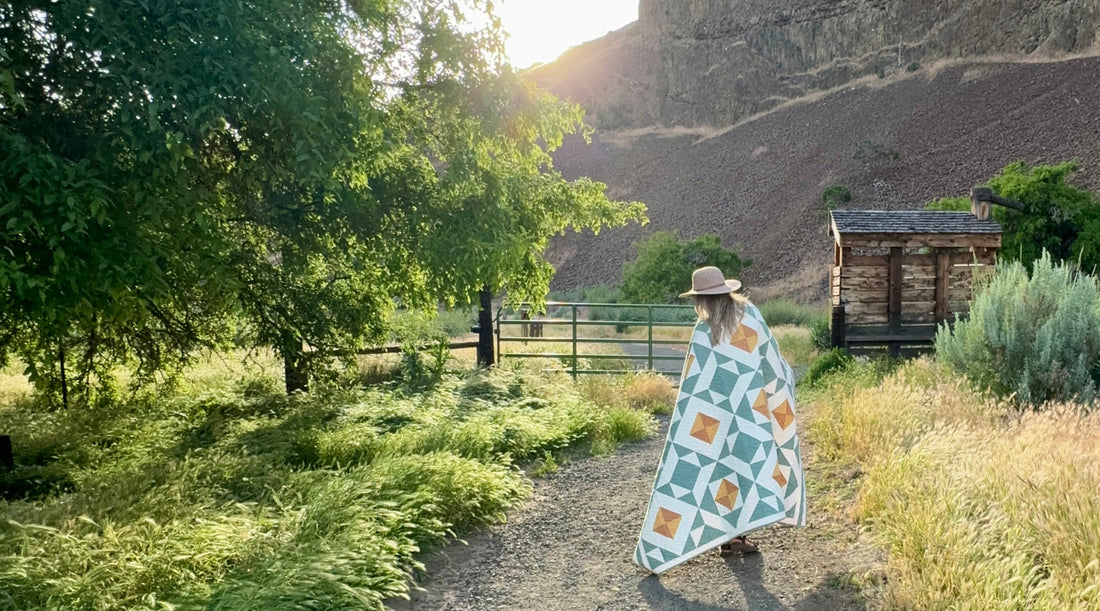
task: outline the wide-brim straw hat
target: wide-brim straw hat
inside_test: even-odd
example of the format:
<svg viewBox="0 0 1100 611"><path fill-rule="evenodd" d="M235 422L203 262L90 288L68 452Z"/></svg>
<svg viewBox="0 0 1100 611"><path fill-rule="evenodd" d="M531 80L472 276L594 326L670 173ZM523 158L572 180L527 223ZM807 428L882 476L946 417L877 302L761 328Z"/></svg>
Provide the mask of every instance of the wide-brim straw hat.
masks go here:
<svg viewBox="0 0 1100 611"><path fill-rule="evenodd" d="M692 275L692 289L679 295L685 297L697 295L715 295L731 293L738 290L741 286L741 281L734 279L725 279L722 272L717 267L707 266L695 270Z"/></svg>

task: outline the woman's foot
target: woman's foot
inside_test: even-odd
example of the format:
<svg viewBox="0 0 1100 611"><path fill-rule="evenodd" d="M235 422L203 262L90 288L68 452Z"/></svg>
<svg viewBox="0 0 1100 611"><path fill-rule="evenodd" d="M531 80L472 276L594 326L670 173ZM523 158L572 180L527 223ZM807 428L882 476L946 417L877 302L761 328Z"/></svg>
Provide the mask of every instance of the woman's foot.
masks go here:
<svg viewBox="0 0 1100 611"><path fill-rule="evenodd" d="M744 535L733 538L720 546L720 555L745 555L759 552L758 546Z"/></svg>

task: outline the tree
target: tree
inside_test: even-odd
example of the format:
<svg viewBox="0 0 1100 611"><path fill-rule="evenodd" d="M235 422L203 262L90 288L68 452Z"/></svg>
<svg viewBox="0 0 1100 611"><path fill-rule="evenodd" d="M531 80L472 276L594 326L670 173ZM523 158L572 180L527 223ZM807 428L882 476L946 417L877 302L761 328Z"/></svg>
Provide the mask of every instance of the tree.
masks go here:
<svg viewBox="0 0 1100 611"><path fill-rule="evenodd" d="M0 4L0 290L8 303L0 314L0 357L18 354L39 389L67 396L71 382L86 390L109 379L112 366L133 359L142 378L186 364L198 348L224 346L232 338L277 349L287 363L288 391L301 386L308 370L384 337L384 320L396 302L409 306L468 301L482 285L532 299L545 298L550 270L542 255L549 236L569 226L596 228L644 218L642 205L608 202L602 185L585 180L567 182L552 170L549 154L567 134L583 130L582 111L529 86L501 62L500 31L489 13L486 28L474 28L464 13L488 10L482 0L322 0L306 3L275 0L241 3L212 0L121 0L86 3L38 1Z"/></svg>
<svg viewBox="0 0 1100 611"><path fill-rule="evenodd" d="M713 235L704 235L685 242L680 241L674 232L658 231L644 241L635 245L638 255L635 260L624 265L622 274L623 282L623 296L630 303L673 303L690 284L691 274L697 267L716 266L729 278L737 277L744 268L751 264L750 260L740 258L737 254L722 247L719 236Z"/></svg>
<svg viewBox="0 0 1100 611"><path fill-rule="evenodd" d="M1030 267L1047 252L1054 260L1079 262L1084 270L1091 272L1100 266L1100 203L1094 193L1071 186L1067 181L1079 167L1075 160L1055 165L1028 166L1023 162L1016 162L1006 166L1002 172L988 180L988 186L998 195L1025 204L1025 212L995 205L992 216L1003 226L1001 257ZM928 205L929 209L950 210L970 210L969 198L960 197L935 200Z"/></svg>

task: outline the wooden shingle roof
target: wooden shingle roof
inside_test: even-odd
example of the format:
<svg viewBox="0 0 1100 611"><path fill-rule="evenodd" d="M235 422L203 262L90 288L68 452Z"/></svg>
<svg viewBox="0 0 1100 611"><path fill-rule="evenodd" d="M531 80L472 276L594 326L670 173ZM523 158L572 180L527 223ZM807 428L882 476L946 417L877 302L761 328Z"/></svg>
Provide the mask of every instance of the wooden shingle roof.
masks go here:
<svg viewBox="0 0 1100 611"><path fill-rule="evenodd" d="M1002 234L1002 227L993 220L980 220L967 212L912 210L836 210L831 212L832 228L840 234L853 233L896 234Z"/></svg>

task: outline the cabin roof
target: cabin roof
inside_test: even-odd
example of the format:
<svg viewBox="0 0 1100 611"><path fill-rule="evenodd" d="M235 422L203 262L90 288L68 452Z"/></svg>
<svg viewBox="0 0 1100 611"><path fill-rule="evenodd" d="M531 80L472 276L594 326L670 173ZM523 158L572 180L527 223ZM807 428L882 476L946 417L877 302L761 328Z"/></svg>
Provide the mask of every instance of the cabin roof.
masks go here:
<svg viewBox="0 0 1100 611"><path fill-rule="evenodd" d="M838 233L911 234L1002 234L1002 227L994 220L980 220L968 212L913 210L854 210L847 209L831 211L832 228Z"/></svg>

